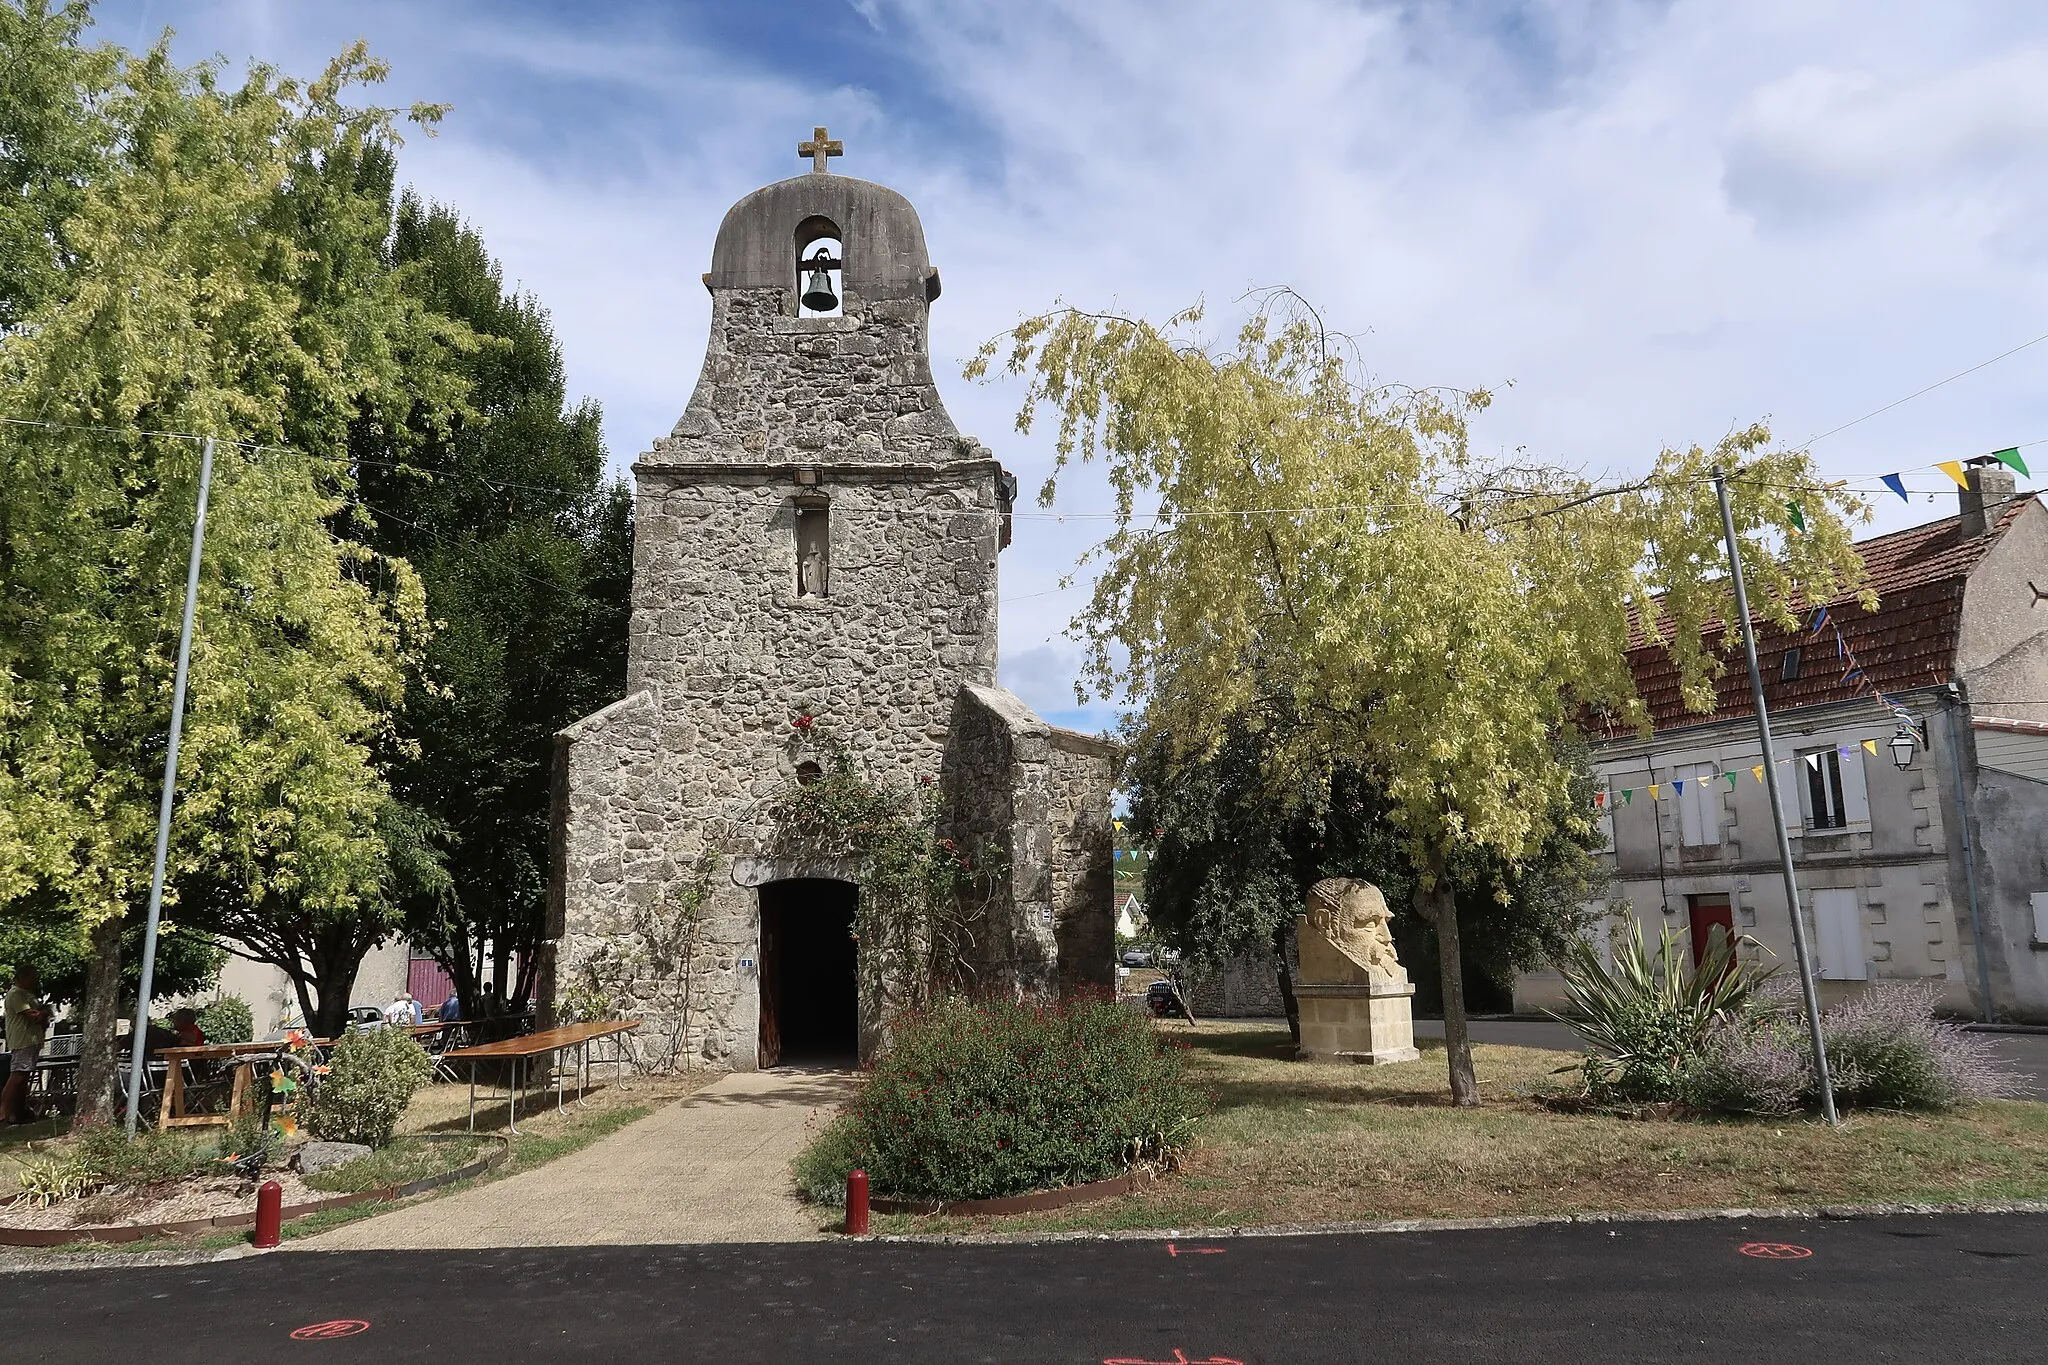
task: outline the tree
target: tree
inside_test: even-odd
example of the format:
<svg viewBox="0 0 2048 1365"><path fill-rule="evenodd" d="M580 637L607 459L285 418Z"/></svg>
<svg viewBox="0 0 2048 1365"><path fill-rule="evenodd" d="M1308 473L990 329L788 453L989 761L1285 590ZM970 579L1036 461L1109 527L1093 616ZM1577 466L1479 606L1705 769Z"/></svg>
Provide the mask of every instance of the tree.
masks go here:
<svg viewBox="0 0 2048 1365"><path fill-rule="evenodd" d="M238 88L222 88L217 66L174 67L163 43L143 56L77 47L80 10L8 9L7 38L64 76L43 83L87 117L85 144L62 143L62 165L12 173L16 184L50 184L50 237L6 286L23 311L0 341L0 405L22 424L0 430L0 905L58 905L87 954L81 1113L109 1109L124 929L147 895L200 448L175 432L219 436L170 864L171 908L181 884L234 886L249 903L289 904L336 916L374 908L389 877L381 828L390 799L371 750L402 692L405 661L425 625L421 591L407 564L335 536L352 492L340 454L354 424L418 422L457 403L460 384L427 385L443 368L410 363L464 345L464 334L359 265L385 234L382 204L360 186L395 139L395 111L346 105L349 88L382 78L384 68L354 46L310 84L254 67Z"/></svg>
<svg viewBox="0 0 2048 1365"><path fill-rule="evenodd" d="M466 411L444 432L421 429L409 449L396 448L383 429L363 431L353 447L361 496L378 520L371 544L418 567L436 628L421 667L410 678L392 766L394 786L429 836L446 874L402 898L408 936L449 971L468 1011L477 1009L486 979L509 1001L530 995L545 927L553 733L619 696L624 684L631 550L631 498L623 483L607 476L599 408L591 401L569 405L560 349L545 310L532 297L509 291L479 235L447 207L425 205L408 193L399 203L391 258L409 295L428 308L464 322L480 340L460 364L470 394Z"/></svg>
<svg viewBox="0 0 2048 1365"><path fill-rule="evenodd" d="M1436 933L1453 1103L1478 1103L1465 1024L1453 866L1474 854L1523 868L1551 835L1575 778L1559 747L1591 713L1646 726L1624 654L1636 626L1667 644L1690 704L1705 707L1722 660L1708 651L1701 628L1732 614L1710 470L1727 467L1756 610L1787 625L1800 595L1827 601L1862 582L1848 523L1868 516L1858 498L1820 481L1804 452L1772 450L1763 425L1738 430L1712 448L1661 451L1648 476L1616 486L1574 469L1474 455L1466 424L1490 396L1374 384L1305 306L1283 293L1248 319L1229 348L1203 343L1194 309L1162 325L1067 310L1032 318L985 346L968 373L984 375L1007 340L1007 370L1030 377L1018 425L1046 406L1060 415L1056 462L1043 502L1070 461L1101 458L1118 503L1115 530L1089 557L1102 568L1074 627L1086 649L1085 684L1104 695L1142 699L1141 732L1195 755L1214 751L1238 716L1258 728L1270 790L1309 792L1343 764L1371 772L1416 873L1414 905ZM1799 501L1807 529L1798 532L1788 500Z"/></svg>
<svg viewBox="0 0 2048 1365"><path fill-rule="evenodd" d="M1265 956L1274 962L1292 1033L1300 1040L1286 937L1312 885L1325 877L1355 877L1375 883L1394 907L1412 902L1415 873L1371 771L1343 763L1301 791L1275 792L1266 783L1264 728L1232 718L1218 744L1206 754L1188 754L1157 734L1141 742L1125 770L1131 825L1146 845L1145 900L1149 922L1190 963L1214 966L1234 956ZM1466 990L1476 978L1494 988L1563 951L1583 925L1605 878L1593 856L1601 839L1593 823L1568 818L1587 803L1592 778L1584 751L1571 756L1577 772L1572 803L1552 813L1550 838L1520 867L1495 857L1467 853L1452 869ZM1422 920L1397 914L1392 927L1398 950L1417 982L1419 1009L1435 999L1436 944Z"/></svg>

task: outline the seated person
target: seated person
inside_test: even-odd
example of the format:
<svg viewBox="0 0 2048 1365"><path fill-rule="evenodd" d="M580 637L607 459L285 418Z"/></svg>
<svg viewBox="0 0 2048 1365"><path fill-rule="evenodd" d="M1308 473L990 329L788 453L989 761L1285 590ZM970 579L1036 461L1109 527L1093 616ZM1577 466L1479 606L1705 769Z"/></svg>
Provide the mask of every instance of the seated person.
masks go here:
<svg viewBox="0 0 2048 1365"><path fill-rule="evenodd" d="M181 1008L173 1012L171 1017L172 1029L178 1040L177 1046L190 1047L199 1047L207 1045L208 1039L198 1023L196 1012L190 1008Z"/></svg>
<svg viewBox="0 0 2048 1365"><path fill-rule="evenodd" d="M450 993L437 1012L438 1019L443 1022L453 1022L460 1021L462 1017L459 993L451 987Z"/></svg>

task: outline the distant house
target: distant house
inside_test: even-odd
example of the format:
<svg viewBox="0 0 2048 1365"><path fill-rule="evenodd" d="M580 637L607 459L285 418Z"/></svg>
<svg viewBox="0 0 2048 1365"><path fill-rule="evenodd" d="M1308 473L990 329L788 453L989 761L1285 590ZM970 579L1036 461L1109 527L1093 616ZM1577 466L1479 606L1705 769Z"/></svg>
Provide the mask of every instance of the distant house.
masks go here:
<svg viewBox="0 0 2048 1365"><path fill-rule="evenodd" d="M1796 632L1760 627L1759 654L1779 762L1775 774L1791 830L1800 902L1825 1001L1882 978L1939 982L1946 1010L1978 1017L2048 1020L2048 510L1997 467L1973 467L1956 516L1860 543L1880 604L1870 612L1845 599L1808 615ZM1685 932L1697 953L1717 923L1753 937L1788 967L1794 950L1745 666L1736 654L1709 715L1685 711L1665 648L1643 642L1629 653L1638 689L1650 708L1654 734L1612 733L1595 747L1616 914L1634 914L1652 941L1667 925ZM1548 970L1523 976L1515 994L1519 1010L1558 1004L1561 982ZM1890 745L1903 728L1915 741L1901 770ZM1596 941L1624 922L1612 916L1595 927Z"/></svg>
<svg viewBox="0 0 2048 1365"><path fill-rule="evenodd" d="M1134 939L1142 937L1150 932L1149 926L1144 916L1144 907L1136 895L1131 893L1119 893L1115 899L1115 933L1123 938Z"/></svg>

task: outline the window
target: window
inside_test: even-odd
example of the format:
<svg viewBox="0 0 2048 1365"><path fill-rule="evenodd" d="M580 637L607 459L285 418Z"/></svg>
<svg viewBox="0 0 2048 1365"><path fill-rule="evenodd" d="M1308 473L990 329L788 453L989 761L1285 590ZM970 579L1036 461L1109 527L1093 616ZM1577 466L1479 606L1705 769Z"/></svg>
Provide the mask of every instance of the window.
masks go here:
<svg viewBox="0 0 2048 1365"><path fill-rule="evenodd" d="M1712 765L1691 766L1677 775L1684 785L1678 792L1681 843L1690 847L1708 847L1721 843L1719 794L1715 788L1716 769Z"/></svg>
<svg viewBox="0 0 2048 1365"><path fill-rule="evenodd" d="M1793 646L1788 648L1783 657L1781 672L1781 681L1789 682L1796 680L1800 677L1802 646Z"/></svg>
<svg viewBox="0 0 2048 1365"><path fill-rule="evenodd" d="M2033 938L2035 947L2048 946L2048 892L2034 892L2030 897L2033 922Z"/></svg>
<svg viewBox="0 0 2048 1365"><path fill-rule="evenodd" d="M796 576L796 592L799 597L824 597L829 591L829 506L822 501L799 503L795 512Z"/></svg>
<svg viewBox="0 0 2048 1365"><path fill-rule="evenodd" d="M1846 745L1850 753L1846 759L1837 747L1799 752L1795 774L1799 782L1800 806L1807 830L1817 832L1841 830L1868 824L1868 803L1859 747Z"/></svg>
<svg viewBox="0 0 2048 1365"><path fill-rule="evenodd" d="M1813 914L1818 942L1820 975L1827 980L1867 980L1860 907L1854 890L1816 890L1813 899Z"/></svg>

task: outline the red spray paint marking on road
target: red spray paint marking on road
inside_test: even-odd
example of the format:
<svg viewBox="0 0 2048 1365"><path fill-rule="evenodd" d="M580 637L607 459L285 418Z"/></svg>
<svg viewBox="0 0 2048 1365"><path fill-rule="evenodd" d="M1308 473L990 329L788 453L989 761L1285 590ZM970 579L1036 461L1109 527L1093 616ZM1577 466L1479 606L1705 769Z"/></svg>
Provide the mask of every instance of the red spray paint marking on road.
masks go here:
<svg viewBox="0 0 2048 1365"><path fill-rule="evenodd" d="M290 1332L291 1339L301 1341L333 1339L355 1335L369 1329L370 1323L362 1320L342 1319L307 1325Z"/></svg>
<svg viewBox="0 0 2048 1365"><path fill-rule="evenodd" d="M1811 1248L1790 1244L1771 1242L1755 1242L1742 1245L1739 1249L1744 1256L1766 1259L1801 1259L1813 1256Z"/></svg>
<svg viewBox="0 0 2048 1365"><path fill-rule="evenodd" d="M1136 1358L1106 1358L1103 1365L1245 1365L1242 1361L1219 1356L1215 1356L1198 1361L1189 1359L1179 1348L1175 1348L1172 1361L1149 1361Z"/></svg>
<svg viewBox="0 0 2048 1365"><path fill-rule="evenodd" d="M1220 1247L1193 1247L1182 1249L1172 1242L1167 1242L1166 1247L1170 1256L1177 1257L1183 1255L1225 1254L1225 1249Z"/></svg>

